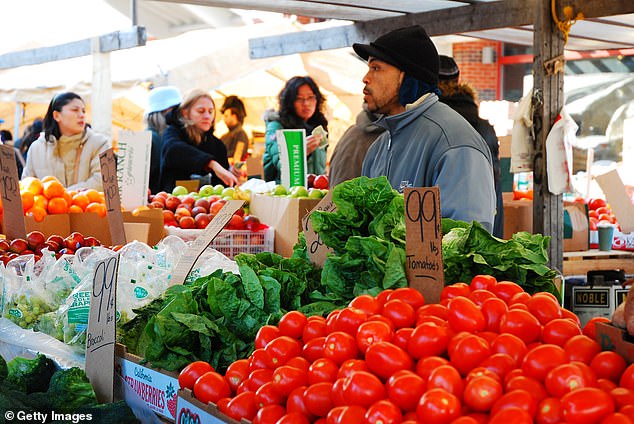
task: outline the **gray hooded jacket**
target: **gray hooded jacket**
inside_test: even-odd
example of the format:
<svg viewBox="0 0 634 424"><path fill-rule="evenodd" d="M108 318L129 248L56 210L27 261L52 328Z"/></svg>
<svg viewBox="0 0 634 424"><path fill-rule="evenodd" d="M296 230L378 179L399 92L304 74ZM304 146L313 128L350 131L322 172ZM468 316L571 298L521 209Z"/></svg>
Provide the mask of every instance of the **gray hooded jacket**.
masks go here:
<svg viewBox="0 0 634 424"><path fill-rule="evenodd" d="M428 94L409 106L400 114L383 117L375 122L388 130L381 134L367 152L362 169L362 174L369 177L387 176L393 188L402 191L404 187L427 187L438 186L440 190L441 213L443 217L470 222L477 221L490 232L493 226L496 199L491 155L489 149L483 139L466 120L448 106L440 102L435 94Z"/></svg>

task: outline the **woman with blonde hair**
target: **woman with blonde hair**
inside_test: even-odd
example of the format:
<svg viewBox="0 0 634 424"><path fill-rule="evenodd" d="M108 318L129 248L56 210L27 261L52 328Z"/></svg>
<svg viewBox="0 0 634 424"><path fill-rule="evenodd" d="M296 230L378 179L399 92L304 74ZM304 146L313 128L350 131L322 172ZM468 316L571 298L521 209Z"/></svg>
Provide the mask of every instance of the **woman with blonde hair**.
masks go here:
<svg viewBox="0 0 634 424"><path fill-rule="evenodd" d="M188 180L192 174L204 175L210 172L211 184L222 184L226 186L233 186L239 182L231 169L228 161L226 148L222 141L214 136L215 105L210 94L203 90L197 89L189 93L180 105L167 114L166 121L168 125L163 134L163 144L161 154L161 170L160 185L162 190L171 192L176 184L176 180Z"/></svg>
<svg viewBox="0 0 634 424"><path fill-rule="evenodd" d="M67 189L76 190L87 188L102 190L102 180L99 154L111 147L111 142L109 138L92 130L87 124L86 108L85 103L80 96L72 92L66 92L55 95L50 103L43 121L43 131L35 142L30 146L22 177L36 177L41 179L46 176L55 176Z"/></svg>

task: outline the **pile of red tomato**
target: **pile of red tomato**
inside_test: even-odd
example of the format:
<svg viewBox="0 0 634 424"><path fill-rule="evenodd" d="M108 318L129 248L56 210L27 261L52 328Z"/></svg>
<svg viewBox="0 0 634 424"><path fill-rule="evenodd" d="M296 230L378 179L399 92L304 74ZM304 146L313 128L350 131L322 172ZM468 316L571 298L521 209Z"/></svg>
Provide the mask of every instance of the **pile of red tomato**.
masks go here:
<svg viewBox="0 0 634 424"><path fill-rule="evenodd" d="M588 208L589 226L590 230L595 231L597 230L597 226L599 223L604 224L612 224L616 225L619 230L618 224L615 216L606 201L600 198L593 198L588 201Z"/></svg>
<svg viewBox="0 0 634 424"><path fill-rule="evenodd" d="M424 423L429 424L508 423L634 423L634 364L630 365L616 353L602 350L594 338L595 322L608 320L595 317L582 329L576 315L560 306L555 297L548 293L528 294L514 283L480 275L467 284L459 283L444 288L439 304L426 304L420 292L409 288L387 290L374 297L367 295L358 296L344 309L335 311L327 317L307 317L296 311L286 313L277 326L263 326L255 339L256 349L249 358L235 361L222 376L204 362L192 363L180 373L179 385L192 389L199 401L215 403L220 411L232 418L252 420L254 424L321 423Z"/></svg>

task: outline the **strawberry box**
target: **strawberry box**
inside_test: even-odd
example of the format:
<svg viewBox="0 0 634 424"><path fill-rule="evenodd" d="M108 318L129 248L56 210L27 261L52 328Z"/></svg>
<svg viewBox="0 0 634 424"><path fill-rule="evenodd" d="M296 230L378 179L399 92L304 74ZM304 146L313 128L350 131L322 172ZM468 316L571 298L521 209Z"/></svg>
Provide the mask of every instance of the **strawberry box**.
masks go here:
<svg viewBox="0 0 634 424"><path fill-rule="evenodd" d="M215 404L211 403L205 404L194 397L192 391L188 389L180 389L178 392L178 406L176 418L176 424L188 424L192 423L207 424L218 424L222 423L237 424L251 423L247 420L236 421L220 412Z"/></svg>

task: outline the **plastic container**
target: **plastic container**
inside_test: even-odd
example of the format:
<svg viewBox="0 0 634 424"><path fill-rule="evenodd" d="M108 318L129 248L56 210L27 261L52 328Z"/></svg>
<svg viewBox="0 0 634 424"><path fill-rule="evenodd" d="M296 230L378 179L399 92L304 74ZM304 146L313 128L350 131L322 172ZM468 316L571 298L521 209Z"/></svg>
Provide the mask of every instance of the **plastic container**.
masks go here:
<svg viewBox="0 0 634 424"><path fill-rule="evenodd" d="M247 253L274 252L274 237L275 233L273 227L270 227L265 230L260 231L238 230L222 230L213 241L210 246L222 253L232 260L238 253ZM179 237L185 241L193 241L205 231L204 229L183 229L175 227L165 227L165 230L168 235L174 235Z"/></svg>

